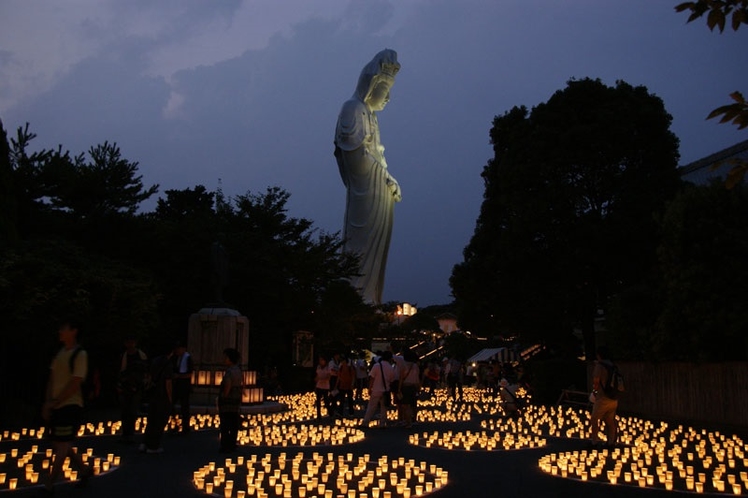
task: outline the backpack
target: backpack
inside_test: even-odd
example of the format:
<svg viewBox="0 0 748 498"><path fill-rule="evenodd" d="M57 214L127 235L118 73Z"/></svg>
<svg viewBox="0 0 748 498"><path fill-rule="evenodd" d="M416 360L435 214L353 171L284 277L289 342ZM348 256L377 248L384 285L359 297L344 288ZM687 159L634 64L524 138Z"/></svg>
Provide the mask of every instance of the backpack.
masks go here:
<svg viewBox="0 0 748 498"><path fill-rule="evenodd" d="M600 363L606 368L608 374L606 382L603 388L603 390L606 396L611 399L618 399L625 390L623 375L615 364L603 362Z"/></svg>
<svg viewBox="0 0 748 498"><path fill-rule="evenodd" d="M89 360L86 370L86 376L82 379L80 387L84 404L95 399L98 393L97 393L94 385L91 379L92 377L90 370L90 362ZM70 372L73 373L76 359L79 353L85 349L78 345L69 358L69 364Z"/></svg>

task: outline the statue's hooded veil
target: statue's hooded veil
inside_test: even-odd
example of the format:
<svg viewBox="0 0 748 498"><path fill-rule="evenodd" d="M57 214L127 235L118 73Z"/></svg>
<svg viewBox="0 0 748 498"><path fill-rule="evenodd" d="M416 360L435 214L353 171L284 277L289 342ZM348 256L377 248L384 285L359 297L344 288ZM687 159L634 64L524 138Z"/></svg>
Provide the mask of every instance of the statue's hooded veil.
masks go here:
<svg viewBox="0 0 748 498"><path fill-rule="evenodd" d="M354 98L358 99L362 102L365 102L369 94L373 89L375 85L380 78L387 78L392 80L392 76L388 76L382 73L382 66L386 64L394 66L399 69L400 65L397 60L397 53L391 49L384 49L375 55L372 59L362 70L359 77Z"/></svg>
<svg viewBox="0 0 748 498"><path fill-rule="evenodd" d="M397 53L390 49L384 49L374 56L370 62L362 69L354 95L344 103L339 115L334 141L336 146L345 151L351 151L360 147L369 131L364 116L371 114L365 102L370 93L379 81L387 79L391 85L394 81L394 75L401 65L397 62ZM386 65L390 70L391 75L384 73L382 68Z"/></svg>

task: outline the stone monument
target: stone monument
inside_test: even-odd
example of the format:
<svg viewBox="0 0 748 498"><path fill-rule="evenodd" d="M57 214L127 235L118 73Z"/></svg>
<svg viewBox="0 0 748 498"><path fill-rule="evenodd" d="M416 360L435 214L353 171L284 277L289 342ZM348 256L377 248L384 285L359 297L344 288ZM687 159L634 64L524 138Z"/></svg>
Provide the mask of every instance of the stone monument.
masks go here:
<svg viewBox="0 0 748 498"><path fill-rule="evenodd" d="M253 371L247 371L247 356L249 349L249 319L224 301L223 296L224 289L229 280L228 254L220 242L216 241L211 245L210 256L211 275L210 282L212 294L210 303L189 317L187 347L193 358L195 368L192 381L193 388L192 399L193 406L202 406L210 412L215 408L215 400L225 367L223 351L227 348L234 348L241 353L240 365L244 374L244 403L261 403L265 400L262 388L257 386L257 374Z"/></svg>
<svg viewBox="0 0 748 498"><path fill-rule="evenodd" d="M387 258L393 223L394 203L401 201L401 191L398 183L390 173L384 155L384 147L381 142L376 113L384 109L389 100L389 93L400 67L395 50L385 49L377 54L361 71L355 93L342 107L338 117L335 134L335 155L342 180L347 190L344 229L344 250L360 256L359 276L353 278L351 282L359 291L365 301L374 304L381 304Z"/></svg>

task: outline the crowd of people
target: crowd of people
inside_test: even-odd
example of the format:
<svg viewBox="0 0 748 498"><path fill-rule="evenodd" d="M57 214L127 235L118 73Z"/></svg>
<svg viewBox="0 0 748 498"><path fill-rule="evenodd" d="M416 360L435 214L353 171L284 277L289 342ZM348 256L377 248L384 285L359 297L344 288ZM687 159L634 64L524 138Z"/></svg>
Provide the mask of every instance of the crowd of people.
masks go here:
<svg viewBox="0 0 748 498"><path fill-rule="evenodd" d="M415 420L418 400L432 397L437 388L446 387L448 396L455 401L463 400L463 388L468 378L475 377L462 361L457 358L421 361L413 351L408 349L398 354L384 351L370 357L366 352L347 355L336 352L331 355L319 355L314 378L315 406L317 417L353 417L358 409L363 410L362 427L368 427L373 418L378 415L380 428L388 425L386 417L387 410L392 407L397 408L397 425L411 427ZM476 381L478 387L487 388L494 395L499 397L507 413L513 416L520 416L523 400L517 396L519 386L528 387L521 368L516 369L509 363L491 362L485 366L486 371ZM368 391L368 401L363 395Z"/></svg>

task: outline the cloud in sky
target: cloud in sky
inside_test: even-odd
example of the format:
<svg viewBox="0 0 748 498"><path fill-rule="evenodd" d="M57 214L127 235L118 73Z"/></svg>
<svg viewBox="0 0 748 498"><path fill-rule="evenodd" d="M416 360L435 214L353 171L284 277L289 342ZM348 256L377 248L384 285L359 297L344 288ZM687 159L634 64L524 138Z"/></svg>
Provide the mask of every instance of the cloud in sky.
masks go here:
<svg viewBox="0 0 748 498"><path fill-rule="evenodd" d="M0 117L9 131L28 121L38 135L36 147L64 146L76 154L106 140L118 142L126 158L138 162L146 184L160 183L161 191L202 185L215 190L220 179L225 194L234 195L278 185L291 192L290 215L312 219L319 228L333 232L342 229L345 192L331 151L337 110L353 94L360 69L382 48L397 49L402 66L388 106L379 117L388 163L403 189L403 202L397 205L384 297L426 305L450 302L448 279L472 233L483 193L480 172L491 155L488 134L493 117L517 105L533 106L545 101L571 78L595 77L610 85L619 79L645 87L662 98L674 118L673 130L680 138L683 164L745 139L745 134L704 119L710 110L727 102L729 92L744 89L748 76L745 51L748 30L713 34L699 21L687 25L669 2L576 0L455 1L451 0L363 0L163 1L71 0L63 4L33 0L6 0L0 4Z"/></svg>

